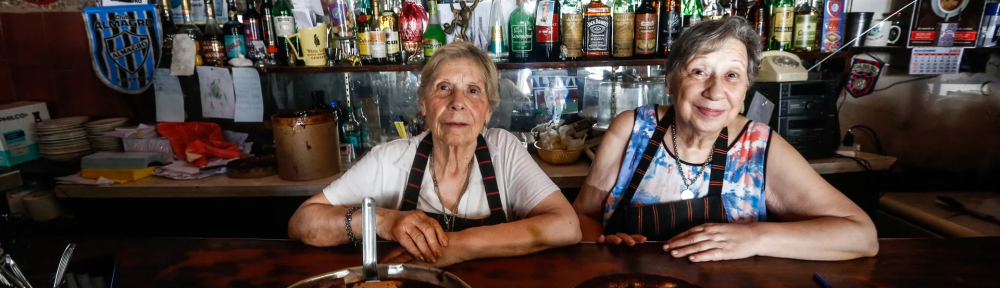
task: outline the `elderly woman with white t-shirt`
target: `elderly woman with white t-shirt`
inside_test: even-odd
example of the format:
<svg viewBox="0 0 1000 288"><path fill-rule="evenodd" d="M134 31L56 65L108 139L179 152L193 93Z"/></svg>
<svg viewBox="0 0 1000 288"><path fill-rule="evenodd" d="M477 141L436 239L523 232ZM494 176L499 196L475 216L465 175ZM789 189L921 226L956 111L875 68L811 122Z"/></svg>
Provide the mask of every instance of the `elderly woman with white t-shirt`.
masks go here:
<svg viewBox="0 0 1000 288"><path fill-rule="evenodd" d="M577 216L558 188L536 164L515 136L504 129L484 129L499 101L497 89L498 72L488 56L470 43L456 42L437 50L422 71L418 97L428 131L412 138L393 141L374 148L339 179L300 206L289 222L289 237L317 246L332 246L358 241L362 236L359 206L364 198L373 197L378 204L376 230L377 236L400 243L402 247L391 252L385 259L389 262L407 262L439 267L479 258L516 256L580 242L581 234Z"/></svg>

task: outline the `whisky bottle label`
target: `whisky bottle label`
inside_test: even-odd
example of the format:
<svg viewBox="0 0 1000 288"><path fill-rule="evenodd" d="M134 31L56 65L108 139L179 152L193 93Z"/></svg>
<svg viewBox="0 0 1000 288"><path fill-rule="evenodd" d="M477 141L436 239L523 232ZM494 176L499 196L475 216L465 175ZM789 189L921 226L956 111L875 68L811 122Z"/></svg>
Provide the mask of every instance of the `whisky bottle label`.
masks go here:
<svg viewBox="0 0 1000 288"><path fill-rule="evenodd" d="M528 24L522 22L522 23L511 25L511 52L515 54L511 56L524 58L528 57L532 49L532 40Z"/></svg>
<svg viewBox="0 0 1000 288"><path fill-rule="evenodd" d="M794 24L794 15L792 7L782 7L780 8L775 8L773 16L773 35L774 39L782 44L791 42L792 40Z"/></svg>
<svg viewBox="0 0 1000 288"><path fill-rule="evenodd" d="M804 49L813 47L816 43L817 23L818 18L814 15L800 15L795 17L795 34L793 46L798 49Z"/></svg>
<svg viewBox="0 0 1000 288"><path fill-rule="evenodd" d="M424 54L424 58L428 59L433 56L436 50L440 49L444 43L442 43L436 39L430 38L424 38L423 40Z"/></svg>
<svg viewBox="0 0 1000 288"><path fill-rule="evenodd" d="M383 35L386 35L386 44L387 54L396 54L400 53L400 49L399 32L397 31L385 31Z"/></svg>
<svg viewBox="0 0 1000 288"><path fill-rule="evenodd" d="M368 31L369 37L369 44L371 52L371 56L376 59L387 58L387 52L386 33L379 31Z"/></svg>
<svg viewBox="0 0 1000 288"><path fill-rule="evenodd" d="M357 42L358 40L358 48L359 56L364 60L371 60L371 54L369 38L369 32L358 33Z"/></svg>
<svg viewBox="0 0 1000 288"><path fill-rule="evenodd" d="M648 13L646 14L637 14L635 20L636 25L635 46L635 54L648 55L655 53L656 49L657 29L657 18L655 13Z"/></svg>
<svg viewBox="0 0 1000 288"><path fill-rule="evenodd" d="M274 16L275 30L275 34L280 37L288 36L295 33L294 17L290 16Z"/></svg>
<svg viewBox="0 0 1000 288"><path fill-rule="evenodd" d="M614 57L631 57L633 53L634 22L635 24L634 13L616 13L614 16L614 43L612 55Z"/></svg>
<svg viewBox="0 0 1000 288"><path fill-rule="evenodd" d="M201 42L201 49L202 55L206 63L213 63L219 61L224 61L226 57L225 48L224 44L220 41L216 40L206 40Z"/></svg>
<svg viewBox="0 0 1000 288"><path fill-rule="evenodd" d="M225 42L225 46L227 57L232 58L238 58L240 54L247 58L246 48L244 42L244 37L241 35L225 35L224 38Z"/></svg>
<svg viewBox="0 0 1000 288"><path fill-rule="evenodd" d="M582 57L583 20L583 14L562 14L563 42L562 44L565 49L564 53L566 57Z"/></svg>
<svg viewBox="0 0 1000 288"><path fill-rule="evenodd" d="M611 37L610 16L590 16L585 17L586 33L584 37L585 44L584 44L586 51L591 52L591 51L598 52L609 52L610 48L609 41Z"/></svg>

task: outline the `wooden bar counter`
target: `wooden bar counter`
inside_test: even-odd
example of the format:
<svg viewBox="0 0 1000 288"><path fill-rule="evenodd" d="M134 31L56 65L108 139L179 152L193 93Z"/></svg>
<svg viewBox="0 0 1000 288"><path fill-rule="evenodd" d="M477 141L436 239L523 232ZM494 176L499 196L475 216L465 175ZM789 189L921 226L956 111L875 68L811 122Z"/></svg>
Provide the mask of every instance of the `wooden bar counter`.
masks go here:
<svg viewBox="0 0 1000 288"><path fill-rule="evenodd" d="M996 287L997 264L1000 260L1000 253L995 253L1000 241L997 237L977 238L880 240L879 256L843 261L807 261L760 257L729 261L693 263L683 259L674 259L662 251L661 244L650 243L629 247L584 243L519 257L475 260L444 268L474 287L573 287L595 276L619 273L647 273L674 277L702 287L820 287L813 281L813 273L819 273L834 287ZM74 260L85 260L104 253L117 255L118 263L114 278L114 287L284 287L308 277L362 264L360 250L348 245L329 248L320 248L286 240L160 238L133 238L128 239L75 239L78 246ZM36 245L37 249L52 252L54 256L44 256L56 260L66 242L46 240L48 244ZM383 255L397 244L380 242L379 253Z"/></svg>
<svg viewBox="0 0 1000 288"><path fill-rule="evenodd" d="M327 178L300 182L280 180L277 175L258 179L231 179L225 176L220 175L196 180L175 180L151 176L137 181L109 186L61 185L56 187L57 196L64 198L190 198L213 197L274 197L313 196L341 176L335 175ZM532 155L543 171L561 188L580 188L588 172L591 164L587 160L581 159L571 165L551 165L540 160L537 155ZM810 159L811 166L820 174L846 173L866 171L855 160L848 158ZM868 161L871 165L872 170L885 170L896 161L895 157L866 153L859 153L858 158Z"/></svg>

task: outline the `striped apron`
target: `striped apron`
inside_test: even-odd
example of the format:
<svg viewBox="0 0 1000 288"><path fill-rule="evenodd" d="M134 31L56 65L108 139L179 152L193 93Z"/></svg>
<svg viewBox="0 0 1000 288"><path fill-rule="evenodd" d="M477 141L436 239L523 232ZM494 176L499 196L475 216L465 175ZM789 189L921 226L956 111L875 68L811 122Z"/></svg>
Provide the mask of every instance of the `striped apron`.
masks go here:
<svg viewBox="0 0 1000 288"><path fill-rule="evenodd" d="M479 134L475 152L482 178L491 215L482 219L470 219L454 217L455 225L445 225L445 215L436 213L424 212L430 217L436 219L445 231L456 232L471 228L506 223L507 219L502 204L495 174L486 140L483 136ZM404 190L400 211L406 211L416 210L424 174L424 169L428 165L429 156L433 150L432 134L428 133L418 146L408 178L407 185Z"/></svg>
<svg viewBox="0 0 1000 288"><path fill-rule="evenodd" d="M645 175L646 171L653 160L671 123L675 120L674 108L670 107L663 117L658 120L656 129L651 137L623 195L609 220L604 232L607 236L619 233L645 236L652 241L665 241L693 227L706 223L728 223L721 195L728 150L728 129L724 127L715 142L709 180L709 192L706 197L651 205L634 206L630 204L634 195Z"/></svg>

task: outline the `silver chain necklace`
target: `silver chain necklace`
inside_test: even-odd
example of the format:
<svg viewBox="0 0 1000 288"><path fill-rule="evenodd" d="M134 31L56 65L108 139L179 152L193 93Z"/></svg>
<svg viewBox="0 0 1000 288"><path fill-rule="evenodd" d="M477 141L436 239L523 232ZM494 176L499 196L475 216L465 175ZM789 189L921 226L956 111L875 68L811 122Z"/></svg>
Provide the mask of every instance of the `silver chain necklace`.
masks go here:
<svg viewBox="0 0 1000 288"><path fill-rule="evenodd" d="M691 186L701 177L702 173L697 173L693 178L689 179L683 171L683 167L680 161L680 153L678 149L677 138L677 133L676 120L671 125L673 145L674 151L676 155L675 160L678 168L677 170L681 177L686 187L681 194L681 200L694 199L694 194ZM708 158L702 166L702 170L707 169L708 165L712 162L714 151L710 151ZM694 173L694 167L692 167L690 172Z"/></svg>
<svg viewBox="0 0 1000 288"><path fill-rule="evenodd" d="M454 207L450 209L454 214L449 215L443 201L443 197L439 190L438 182L436 178L436 174L433 156L432 152L429 158L431 169L432 180L434 185L434 190L439 199L442 209L444 219L446 228L447 231L454 231L455 219L457 217L459 204L467 189L471 175L472 167L475 158L470 159L467 170L467 174L464 183Z"/></svg>

